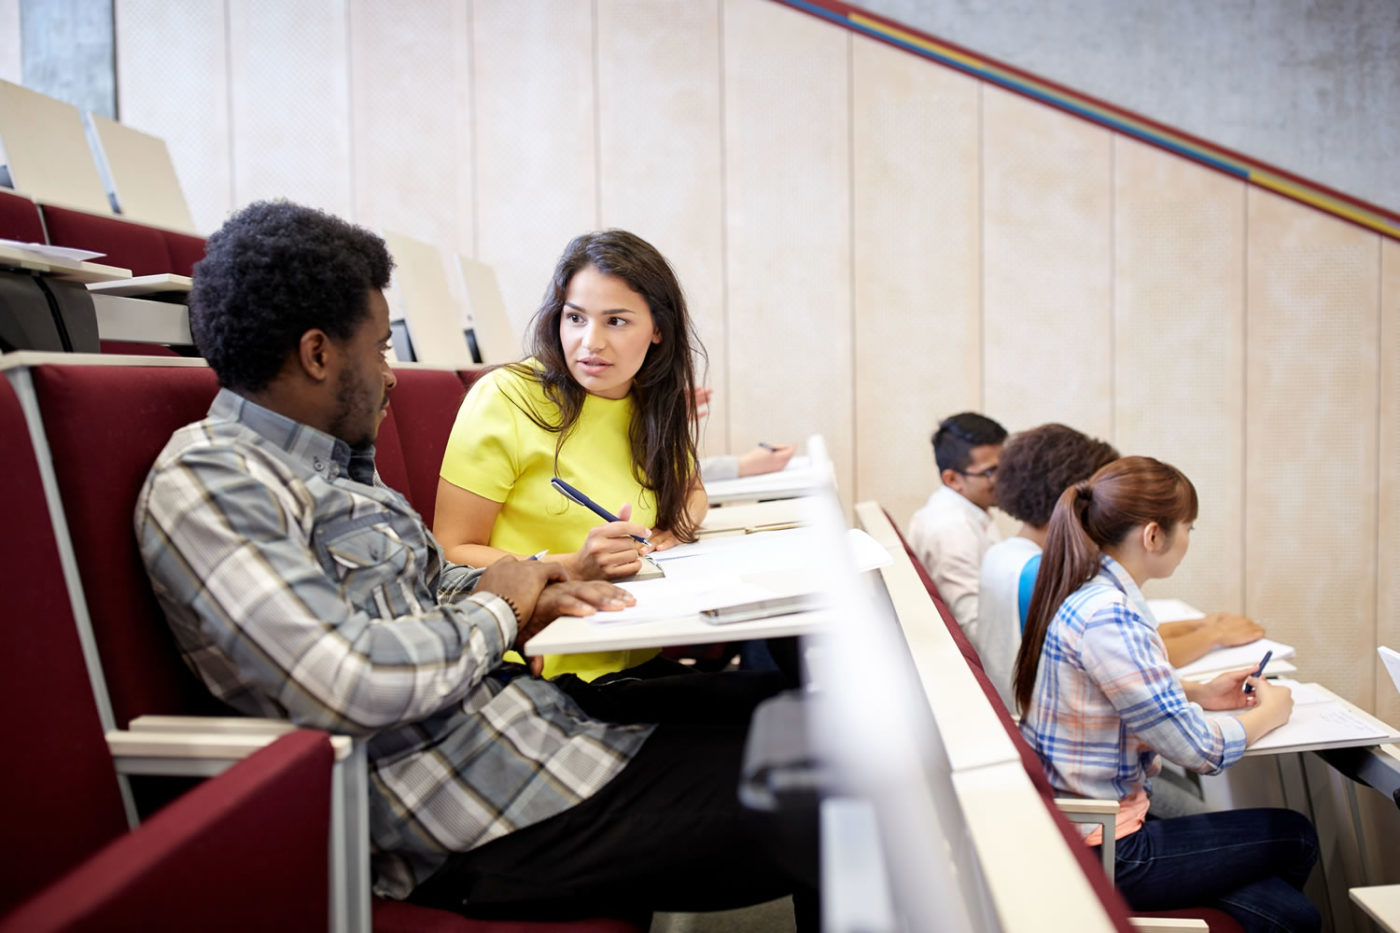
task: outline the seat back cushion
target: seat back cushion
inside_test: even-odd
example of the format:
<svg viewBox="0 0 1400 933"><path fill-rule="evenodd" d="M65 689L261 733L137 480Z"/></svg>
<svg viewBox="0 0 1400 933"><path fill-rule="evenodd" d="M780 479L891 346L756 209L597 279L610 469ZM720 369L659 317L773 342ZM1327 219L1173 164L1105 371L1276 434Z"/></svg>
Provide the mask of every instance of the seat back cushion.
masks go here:
<svg viewBox="0 0 1400 933"><path fill-rule="evenodd" d="M38 465L20 402L8 379L0 378L0 474L6 478L8 532L0 540L0 573L6 608L0 619L7 658L5 675L0 678L0 709L6 710L9 746L15 750L10 766L0 769L0 793L11 803L6 820L6 844L0 848L0 915L126 830L125 816L80 643Z"/></svg>
<svg viewBox="0 0 1400 933"><path fill-rule="evenodd" d="M161 230L110 216L103 216L51 205L41 205L50 244L93 250L106 254L93 262L128 269L136 276L171 272L173 265L165 236Z"/></svg>
<svg viewBox="0 0 1400 933"><path fill-rule="evenodd" d="M408 498L429 525L433 522L439 476L444 452L459 406L466 393L458 374L449 370L405 369L396 372L399 381L391 394L391 404L403 453L409 485Z"/></svg>
<svg viewBox="0 0 1400 933"><path fill-rule="evenodd" d="M44 227L38 206L27 196L0 188L0 238L18 240L24 242L42 243L46 242Z"/></svg>
<svg viewBox="0 0 1400 933"><path fill-rule="evenodd" d="M218 388L213 372L205 367L48 364L33 368L34 380L71 538L75 543L85 598L118 728L141 714L228 714L228 709L218 702L183 662L149 584L133 530L134 504L152 463L175 429L204 417Z"/></svg>

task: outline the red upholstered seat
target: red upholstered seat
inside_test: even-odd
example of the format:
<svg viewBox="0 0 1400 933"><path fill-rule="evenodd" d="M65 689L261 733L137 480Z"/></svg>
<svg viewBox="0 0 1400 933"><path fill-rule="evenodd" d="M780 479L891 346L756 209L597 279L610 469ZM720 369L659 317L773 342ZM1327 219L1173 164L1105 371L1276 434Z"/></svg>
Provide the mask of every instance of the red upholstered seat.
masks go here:
<svg viewBox="0 0 1400 933"><path fill-rule="evenodd" d="M193 267L205 255L206 241L201 237L163 230L162 234L166 242L171 264L169 271L175 274L189 276L193 275Z"/></svg>
<svg viewBox="0 0 1400 933"><path fill-rule="evenodd" d="M0 238L39 243L47 242L39 209L33 200L26 196L6 189L0 189Z"/></svg>
<svg viewBox="0 0 1400 933"><path fill-rule="evenodd" d="M403 452L409 487L406 495L428 524L432 525L441 464L448 438L465 391L458 373L448 370L404 369L395 372L399 382L391 394L391 406Z"/></svg>
<svg viewBox="0 0 1400 933"><path fill-rule="evenodd" d="M8 658L5 676L0 679L0 707L5 708L9 736L6 766L0 769L4 800L12 801L6 820L6 844L0 848L0 915L14 906L20 896L40 889L126 830L126 821L83 658L36 459L20 403L8 379L0 378L0 475L6 476L7 533L0 538L0 570L4 583L3 637ZM57 832L57 814L62 814L63 831Z"/></svg>
<svg viewBox="0 0 1400 933"><path fill-rule="evenodd" d="M6 478L9 524L0 559L7 604L2 623L9 664L0 684L0 701L11 733L0 780L9 808L0 862L0 930L153 928L172 915L199 929L326 928L331 749L324 733L298 732L189 794L130 834L78 634L28 424L9 379L0 379L0 471Z"/></svg>
<svg viewBox="0 0 1400 933"><path fill-rule="evenodd" d="M181 928L215 931L327 929L329 917L328 855L332 753L326 733L303 730L288 734L185 795L132 832L121 836L17 908L10 916L0 918L0 931L119 930L161 929L175 921ZM48 834L61 834L69 829L67 814L60 820L51 812ZM7 847L26 850L30 841L7 833ZM45 773L65 767L63 761L46 762Z"/></svg>
<svg viewBox="0 0 1400 933"><path fill-rule="evenodd" d="M55 245L100 251L106 255L94 262L128 269L136 276L173 272L174 265L164 232L160 229L139 224L108 215L100 215L46 204L41 206L49 242Z"/></svg>
<svg viewBox="0 0 1400 933"><path fill-rule="evenodd" d="M133 506L151 464L176 428L203 418L218 387L212 371L202 367L67 365L36 366L32 373L70 533L82 571L82 584L118 728L140 714L228 714L183 662L148 583L133 531Z"/></svg>

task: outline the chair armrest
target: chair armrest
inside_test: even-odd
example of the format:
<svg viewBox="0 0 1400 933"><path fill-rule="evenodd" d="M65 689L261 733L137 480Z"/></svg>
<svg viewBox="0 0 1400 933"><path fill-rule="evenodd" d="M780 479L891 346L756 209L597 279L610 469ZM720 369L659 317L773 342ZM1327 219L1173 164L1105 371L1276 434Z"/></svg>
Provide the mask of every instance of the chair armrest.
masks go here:
<svg viewBox="0 0 1400 933"><path fill-rule="evenodd" d="M132 775L167 775L208 777L218 774L257 751L276 742L282 735L270 733L136 732L113 730L105 736L118 774ZM329 736L335 761L344 760L351 752L353 740L343 736ZM189 718L190 723L198 724L198 718Z"/></svg>
<svg viewBox="0 0 1400 933"><path fill-rule="evenodd" d="M285 720L251 717L217 717L154 715L144 715L133 718L126 728L131 732L170 732L224 734L252 734L281 735L295 730L297 726Z"/></svg>
<svg viewBox="0 0 1400 933"><path fill-rule="evenodd" d="M194 788L135 830L119 838L0 920L0 931L78 929L156 929L178 917L182 928L328 929L330 900L327 871L330 838L332 750L326 733L301 730L257 750L223 774Z"/></svg>
<svg viewBox="0 0 1400 933"><path fill-rule="evenodd" d="M1135 931L1139 933L1181 933L1181 931L1209 931L1209 926L1205 920L1185 918L1131 917L1129 919Z"/></svg>
<svg viewBox="0 0 1400 933"><path fill-rule="evenodd" d="M1115 833L1119 805L1118 801L1084 798L1055 798L1055 804L1072 823L1097 823L1102 831L1101 857L1103 868L1110 882L1114 881L1116 840Z"/></svg>

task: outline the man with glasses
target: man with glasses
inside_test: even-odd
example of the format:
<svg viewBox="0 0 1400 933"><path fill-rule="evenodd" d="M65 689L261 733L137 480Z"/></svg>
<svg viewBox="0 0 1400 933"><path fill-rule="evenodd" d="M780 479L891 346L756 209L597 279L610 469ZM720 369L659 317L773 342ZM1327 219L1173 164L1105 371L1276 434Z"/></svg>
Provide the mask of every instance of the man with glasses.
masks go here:
<svg viewBox="0 0 1400 933"><path fill-rule="evenodd" d="M964 412L945 419L932 436L932 445L942 484L909 522L909 542L963 631L975 642L978 613L978 593L982 555L1001 538L987 510L996 503L995 478L1001 448L1008 432L996 421L976 413Z"/></svg>

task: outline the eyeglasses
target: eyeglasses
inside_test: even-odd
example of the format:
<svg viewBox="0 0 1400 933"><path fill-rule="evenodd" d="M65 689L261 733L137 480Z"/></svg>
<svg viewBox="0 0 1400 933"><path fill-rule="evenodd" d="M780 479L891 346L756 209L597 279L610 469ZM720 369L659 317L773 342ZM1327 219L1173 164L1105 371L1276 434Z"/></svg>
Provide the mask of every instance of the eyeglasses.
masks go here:
<svg viewBox="0 0 1400 933"><path fill-rule="evenodd" d="M992 480L998 469L997 464L980 471L955 470L961 475L969 477L977 477L986 480Z"/></svg>

